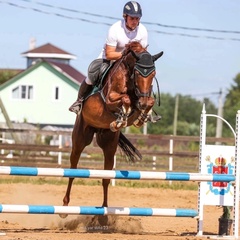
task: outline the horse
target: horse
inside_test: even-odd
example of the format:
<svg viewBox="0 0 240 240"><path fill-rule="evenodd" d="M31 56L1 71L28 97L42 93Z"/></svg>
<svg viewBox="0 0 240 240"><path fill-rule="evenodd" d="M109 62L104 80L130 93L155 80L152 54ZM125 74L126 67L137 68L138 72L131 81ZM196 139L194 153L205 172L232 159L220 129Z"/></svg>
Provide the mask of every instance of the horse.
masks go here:
<svg viewBox="0 0 240 240"><path fill-rule="evenodd" d="M91 143L95 134L98 146L102 149L104 157L104 170L112 170L114 163L114 157L118 146L130 161L140 160L142 157L140 153L124 135L121 131L122 128L133 125L140 128L145 122L149 120L149 112L153 107L155 100L151 96L153 79L156 73L154 62L163 55L163 51L153 56L138 42L131 42L125 46L122 58L116 61L107 72L101 83L100 89L85 99L80 114L77 115L72 133L72 150L70 156L70 169L76 169L79 161L80 156L85 147ZM103 200L102 207L108 207L108 187L111 179L102 179L103 195ZM72 185L74 178L69 178L66 193L63 199L63 206L68 206L70 199L70 194Z"/></svg>

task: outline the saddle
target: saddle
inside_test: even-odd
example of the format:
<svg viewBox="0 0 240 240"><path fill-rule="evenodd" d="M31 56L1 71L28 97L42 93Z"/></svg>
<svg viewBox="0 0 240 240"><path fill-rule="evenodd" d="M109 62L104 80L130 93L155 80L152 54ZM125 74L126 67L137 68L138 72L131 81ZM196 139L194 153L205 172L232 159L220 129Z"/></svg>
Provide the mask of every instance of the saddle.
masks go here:
<svg viewBox="0 0 240 240"><path fill-rule="evenodd" d="M107 74L112 67L113 67L114 63L110 64L110 61L107 62L109 62L108 65L103 63L100 68L97 74L97 71L95 74L96 82L94 86L92 91L89 96L93 95L94 93L98 92L102 89L103 85L103 82Z"/></svg>

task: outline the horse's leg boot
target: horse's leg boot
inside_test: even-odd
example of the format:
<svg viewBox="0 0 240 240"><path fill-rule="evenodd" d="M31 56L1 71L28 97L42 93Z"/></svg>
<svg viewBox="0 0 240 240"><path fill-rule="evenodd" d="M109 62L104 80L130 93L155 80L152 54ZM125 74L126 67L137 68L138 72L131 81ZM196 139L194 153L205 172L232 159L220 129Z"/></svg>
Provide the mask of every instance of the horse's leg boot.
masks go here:
<svg viewBox="0 0 240 240"><path fill-rule="evenodd" d="M91 91L93 87L91 87L93 86L88 84L84 81L83 81L79 89L78 96L77 100L70 106L69 111L74 112L77 114L81 111L82 107L82 102L83 104L84 99Z"/></svg>

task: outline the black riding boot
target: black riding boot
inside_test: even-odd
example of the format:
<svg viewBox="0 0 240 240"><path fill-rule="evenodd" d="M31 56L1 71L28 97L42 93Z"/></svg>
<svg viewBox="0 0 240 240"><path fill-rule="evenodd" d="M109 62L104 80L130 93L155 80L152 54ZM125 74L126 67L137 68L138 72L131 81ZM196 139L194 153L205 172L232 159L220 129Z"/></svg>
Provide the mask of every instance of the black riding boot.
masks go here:
<svg viewBox="0 0 240 240"><path fill-rule="evenodd" d="M82 107L82 103L84 99L91 91L93 87L93 86L88 84L84 81L83 81L79 89L78 93L78 97L76 101L70 106L69 111L74 112L77 114L78 114L80 110L81 112Z"/></svg>

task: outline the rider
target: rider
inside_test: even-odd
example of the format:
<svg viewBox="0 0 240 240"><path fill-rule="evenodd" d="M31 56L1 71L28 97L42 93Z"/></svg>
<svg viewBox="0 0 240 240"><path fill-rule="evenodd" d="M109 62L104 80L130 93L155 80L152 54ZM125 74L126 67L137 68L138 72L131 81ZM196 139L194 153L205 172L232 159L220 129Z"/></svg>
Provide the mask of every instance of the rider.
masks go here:
<svg viewBox="0 0 240 240"><path fill-rule="evenodd" d="M75 112L77 114L81 111L82 103L84 99L92 90L98 78L110 64L110 61L114 61L119 59L122 57L125 46L127 44L131 41L139 41L144 48L146 48L148 44L148 33L145 27L140 22L142 15L142 11L141 7L139 3L135 1L129 1L124 5L123 12L123 19L118 21L110 27L106 40L104 47L98 58L89 65L87 78L82 82L79 90L77 100L73 103L69 109L69 111Z"/></svg>

